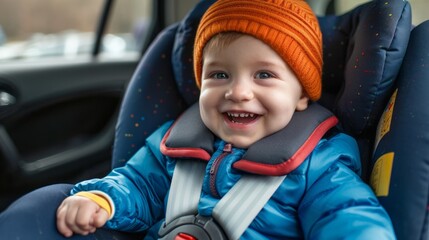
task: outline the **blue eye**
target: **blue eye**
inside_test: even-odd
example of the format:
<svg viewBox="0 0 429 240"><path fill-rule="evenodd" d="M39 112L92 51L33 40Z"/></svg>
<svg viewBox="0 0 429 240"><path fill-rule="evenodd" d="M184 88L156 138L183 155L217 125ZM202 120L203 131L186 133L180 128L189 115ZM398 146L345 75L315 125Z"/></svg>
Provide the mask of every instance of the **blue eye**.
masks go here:
<svg viewBox="0 0 429 240"><path fill-rule="evenodd" d="M268 72L260 72L256 74L256 78L261 79L266 79L274 77L274 75Z"/></svg>
<svg viewBox="0 0 429 240"><path fill-rule="evenodd" d="M218 73L214 73L210 75L211 78L218 79L228 79L228 75L226 73L222 72L216 72Z"/></svg>

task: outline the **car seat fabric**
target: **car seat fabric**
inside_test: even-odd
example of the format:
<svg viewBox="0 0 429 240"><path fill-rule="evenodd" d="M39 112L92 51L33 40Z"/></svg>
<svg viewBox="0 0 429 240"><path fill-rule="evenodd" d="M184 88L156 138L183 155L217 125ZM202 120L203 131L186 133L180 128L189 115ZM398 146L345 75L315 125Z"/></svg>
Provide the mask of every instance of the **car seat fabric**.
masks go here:
<svg viewBox="0 0 429 240"><path fill-rule="evenodd" d="M390 214L398 239L416 240L429 238L429 216L428 212L429 192L429 150L428 146L429 140L429 112L427 106L429 102L429 53L426 48L429 41L429 19L412 30L409 44L405 58L395 86L395 90L386 108L380 121L377 133L376 147L373 158L375 166L371 176L371 183L381 203Z"/></svg>
<svg viewBox="0 0 429 240"><path fill-rule="evenodd" d="M121 106L118 121L116 127L115 139L113 151L112 168L123 166L128 159L143 145L146 137L163 123L175 117L187 107L183 100L176 87L175 80L172 70L171 55L174 39L178 25L175 24L165 30L156 38L143 57L128 86Z"/></svg>
<svg viewBox="0 0 429 240"><path fill-rule="evenodd" d="M319 18L320 25L323 33L324 52L323 85L323 98L319 101L328 108L333 109L339 118L343 120L342 125L345 131L353 135L357 135L376 125L388 97L391 93L392 87L404 57L411 27L411 12L409 4L405 1L370 1L341 16L328 16Z"/></svg>
<svg viewBox="0 0 429 240"><path fill-rule="evenodd" d="M173 66L173 71L176 78L177 85L179 90L184 97L188 105L195 103L198 99L199 95L199 90L195 82L192 60L193 62L193 51L194 37L196 34L197 28L201 18L204 13L216 0L207 0L205 1L201 1L196 7L199 11L191 11L185 18L180 25L177 32L172 56Z"/></svg>

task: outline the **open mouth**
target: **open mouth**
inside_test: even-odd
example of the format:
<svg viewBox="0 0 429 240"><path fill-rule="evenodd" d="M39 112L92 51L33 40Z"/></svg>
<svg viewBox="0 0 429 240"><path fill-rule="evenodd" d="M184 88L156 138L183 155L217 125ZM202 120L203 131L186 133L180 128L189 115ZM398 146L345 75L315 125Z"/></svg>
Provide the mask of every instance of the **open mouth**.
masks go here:
<svg viewBox="0 0 429 240"><path fill-rule="evenodd" d="M252 113L240 113L226 112L225 114L228 120L234 123L243 124L247 124L252 122L257 119L260 115Z"/></svg>

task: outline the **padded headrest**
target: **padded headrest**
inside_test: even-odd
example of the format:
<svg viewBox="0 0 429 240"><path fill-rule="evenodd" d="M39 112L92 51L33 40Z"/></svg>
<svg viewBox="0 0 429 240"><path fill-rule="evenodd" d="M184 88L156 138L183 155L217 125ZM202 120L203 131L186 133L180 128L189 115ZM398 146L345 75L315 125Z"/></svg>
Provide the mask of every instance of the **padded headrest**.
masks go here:
<svg viewBox="0 0 429 240"><path fill-rule="evenodd" d="M340 119L345 131L358 136L367 129L374 129L392 91L394 81L398 73L405 54L411 29L411 11L408 1L371 1L341 16L330 16L319 18L320 25L323 33L324 50L323 97L320 102L335 112Z"/></svg>
<svg viewBox="0 0 429 240"><path fill-rule="evenodd" d="M199 22L205 12L216 0L205 0L198 3L195 8L188 13L178 27L172 55L173 71L175 75L178 88L182 94L186 102L190 105L198 100L199 94L199 90L196 84L193 71L193 48L194 40Z"/></svg>
<svg viewBox="0 0 429 240"><path fill-rule="evenodd" d="M382 111L391 93L394 80L397 75L405 53L411 27L411 14L408 2L404 1L371 1L341 16L332 16L318 17L323 34L324 48L323 93L320 103L333 111L339 118L345 131L355 136L360 134L371 127L375 127ZM195 33L200 19L206 10L214 1L210 0L200 2L196 8L188 14L178 27L172 55L173 69L179 90L188 104L192 104L198 100L199 89L196 87L192 67L192 52Z"/></svg>

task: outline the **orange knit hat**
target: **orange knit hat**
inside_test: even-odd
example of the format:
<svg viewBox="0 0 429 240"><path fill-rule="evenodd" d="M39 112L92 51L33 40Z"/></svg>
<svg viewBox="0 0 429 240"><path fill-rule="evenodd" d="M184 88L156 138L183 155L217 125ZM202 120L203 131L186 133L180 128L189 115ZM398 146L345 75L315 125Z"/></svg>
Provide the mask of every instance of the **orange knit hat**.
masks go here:
<svg viewBox="0 0 429 240"><path fill-rule="evenodd" d="M194 71L198 87L201 85L202 63L202 58L203 50L208 41L215 35L222 32L239 32L250 35L262 41L268 45L281 56L294 72L311 100L315 101L319 99L321 95L322 55L322 37L317 18L312 10L304 0L217 0L205 13L200 22L197 32L194 47Z"/></svg>

